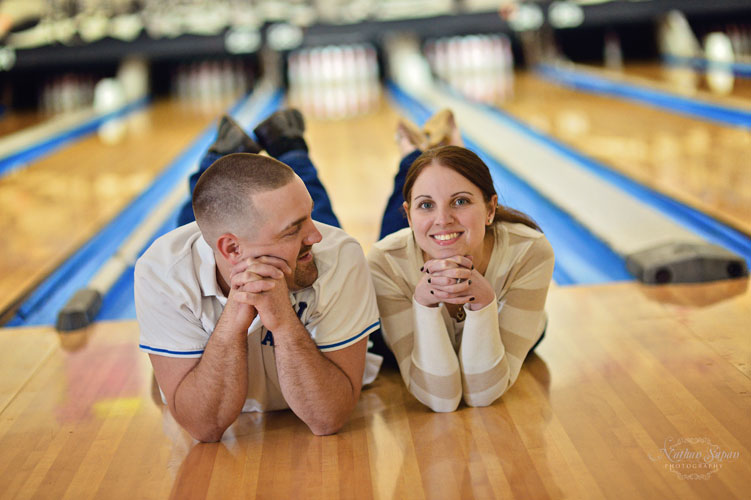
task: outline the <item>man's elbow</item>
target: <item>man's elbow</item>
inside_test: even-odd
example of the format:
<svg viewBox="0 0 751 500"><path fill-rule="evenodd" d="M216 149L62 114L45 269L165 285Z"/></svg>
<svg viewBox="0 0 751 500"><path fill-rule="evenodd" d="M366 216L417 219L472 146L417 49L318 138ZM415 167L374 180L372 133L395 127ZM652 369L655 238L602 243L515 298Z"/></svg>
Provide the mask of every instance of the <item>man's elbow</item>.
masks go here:
<svg viewBox="0 0 751 500"><path fill-rule="evenodd" d="M211 443L220 441L226 429L222 428L214 428L212 429L186 429L191 436L198 441L205 443Z"/></svg>
<svg viewBox="0 0 751 500"><path fill-rule="evenodd" d="M335 425L325 425L310 425L308 426L312 433L317 436L324 436L336 434L343 426L343 424Z"/></svg>
<svg viewBox="0 0 751 500"><path fill-rule="evenodd" d="M349 419L351 411L347 411L339 414L335 414L323 415L318 418L311 419L305 422L313 434L317 436L323 436L336 434L345 426Z"/></svg>

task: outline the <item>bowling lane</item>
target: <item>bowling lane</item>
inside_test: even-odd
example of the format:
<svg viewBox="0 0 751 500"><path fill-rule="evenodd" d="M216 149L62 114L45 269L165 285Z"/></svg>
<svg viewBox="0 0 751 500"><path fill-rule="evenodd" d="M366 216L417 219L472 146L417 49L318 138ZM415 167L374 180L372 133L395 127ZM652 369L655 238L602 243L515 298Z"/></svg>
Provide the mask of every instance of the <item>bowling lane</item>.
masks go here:
<svg viewBox="0 0 751 500"><path fill-rule="evenodd" d="M158 173L166 166L213 120L229 106L230 102L199 108L175 101L165 100L129 117L125 137L117 144L105 144L94 134L22 170L13 172L0 180L0 230L5 236L0 243L0 317L8 319L6 313L73 252L123 209L131 199L148 187Z"/></svg>
<svg viewBox="0 0 751 500"><path fill-rule="evenodd" d="M319 176L329 192L333 207L344 229L361 243L366 253L379 234L382 213L393 186L393 177L396 173L400 156L395 140L396 125L399 118L398 112L384 97L374 112L344 120L322 120L306 115L307 127L306 138L310 148L311 156L319 171Z"/></svg>
<svg viewBox="0 0 751 500"><path fill-rule="evenodd" d="M636 83L643 83L680 94L697 95L721 102L727 98L729 105L751 106L751 79L735 77L732 91L725 97L712 92L707 83L705 73L697 72L686 67L656 63L642 63L640 64L626 64L621 72L607 71L608 75L621 75ZM603 70L594 66L589 69Z"/></svg>
<svg viewBox="0 0 751 500"><path fill-rule="evenodd" d="M520 120L589 156L642 183L698 209L746 233L751 234L751 172L747 167L751 143L751 131L722 126L618 99L581 92L551 83L531 74L520 73L516 76L513 97L497 105Z"/></svg>

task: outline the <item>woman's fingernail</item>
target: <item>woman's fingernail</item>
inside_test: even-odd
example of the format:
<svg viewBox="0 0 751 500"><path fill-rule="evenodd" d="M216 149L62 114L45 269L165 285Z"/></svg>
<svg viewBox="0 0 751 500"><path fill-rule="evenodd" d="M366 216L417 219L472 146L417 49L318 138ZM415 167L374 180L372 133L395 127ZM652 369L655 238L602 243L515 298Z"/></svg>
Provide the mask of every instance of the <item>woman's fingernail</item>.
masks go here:
<svg viewBox="0 0 751 500"><path fill-rule="evenodd" d="M472 280L468 280L468 284L471 285L472 284Z"/></svg>
<svg viewBox="0 0 751 500"><path fill-rule="evenodd" d="M471 268L471 270L474 270L474 265L472 265Z"/></svg>
<svg viewBox="0 0 751 500"><path fill-rule="evenodd" d="M430 273L429 269L426 269L426 273L430 274L428 273Z"/></svg>
<svg viewBox="0 0 751 500"><path fill-rule="evenodd" d="M430 294L434 294L434 291L430 290Z"/></svg>
<svg viewBox="0 0 751 500"><path fill-rule="evenodd" d="M424 270L424 266L420 268L420 272L423 272Z"/></svg>
<svg viewBox="0 0 751 500"><path fill-rule="evenodd" d="M475 300L475 297L469 297L471 298L468 300L473 301Z"/></svg>
<svg viewBox="0 0 751 500"><path fill-rule="evenodd" d="M431 280L429 277L427 281L430 285L431 282Z"/></svg>

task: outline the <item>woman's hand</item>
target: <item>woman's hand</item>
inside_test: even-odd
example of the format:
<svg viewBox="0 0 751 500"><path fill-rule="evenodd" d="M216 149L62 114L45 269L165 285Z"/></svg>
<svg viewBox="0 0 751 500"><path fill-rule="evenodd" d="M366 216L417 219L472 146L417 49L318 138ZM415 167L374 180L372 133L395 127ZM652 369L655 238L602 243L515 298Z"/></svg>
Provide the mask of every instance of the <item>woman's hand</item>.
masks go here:
<svg viewBox="0 0 751 500"><path fill-rule="evenodd" d="M480 310L494 300L495 293L489 282L474 268L471 256L455 256L445 259L435 259L427 261L422 269L423 275L415 290L415 300L424 306L435 307L441 302L462 305L467 303L470 310Z"/></svg>

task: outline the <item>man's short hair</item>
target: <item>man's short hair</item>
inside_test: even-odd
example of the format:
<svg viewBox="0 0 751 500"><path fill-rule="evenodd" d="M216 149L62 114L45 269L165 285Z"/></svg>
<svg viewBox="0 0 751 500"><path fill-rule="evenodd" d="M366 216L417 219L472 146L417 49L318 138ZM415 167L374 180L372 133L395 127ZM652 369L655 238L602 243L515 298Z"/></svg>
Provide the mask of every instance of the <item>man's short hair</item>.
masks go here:
<svg viewBox="0 0 751 500"><path fill-rule="evenodd" d="M288 166L270 157L247 153L234 153L216 160L200 177L193 192L192 204L196 220L202 233L209 244L214 247L217 239L220 235L229 232L247 237L253 228L248 227L257 215L257 209L253 206L251 198L254 194L280 188L292 181L295 175L294 171Z"/></svg>

